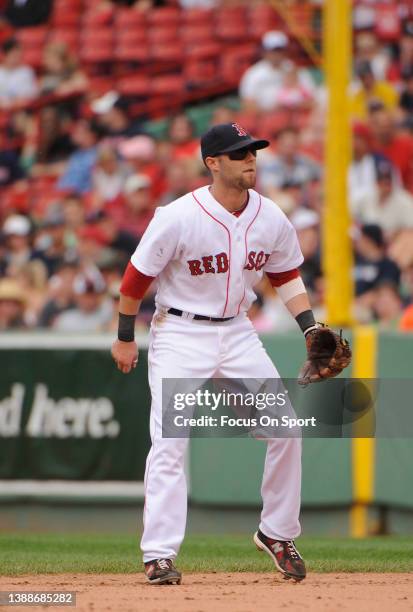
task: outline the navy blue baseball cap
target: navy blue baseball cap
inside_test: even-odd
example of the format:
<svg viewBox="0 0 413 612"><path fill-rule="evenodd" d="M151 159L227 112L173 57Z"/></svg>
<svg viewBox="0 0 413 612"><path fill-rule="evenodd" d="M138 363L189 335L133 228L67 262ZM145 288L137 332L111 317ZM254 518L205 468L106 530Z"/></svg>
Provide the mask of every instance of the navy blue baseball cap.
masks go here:
<svg viewBox="0 0 413 612"><path fill-rule="evenodd" d="M212 157L241 149L247 148L262 149L269 146L269 141L262 139L256 139L246 132L246 130L236 123L227 123L214 126L201 137L201 153L204 160L208 157Z"/></svg>

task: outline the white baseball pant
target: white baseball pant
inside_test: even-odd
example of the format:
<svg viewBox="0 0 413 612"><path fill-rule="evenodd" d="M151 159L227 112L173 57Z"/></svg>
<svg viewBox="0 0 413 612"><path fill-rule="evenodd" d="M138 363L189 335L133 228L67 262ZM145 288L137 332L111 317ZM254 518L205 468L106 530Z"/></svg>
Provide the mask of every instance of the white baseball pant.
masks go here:
<svg viewBox="0 0 413 612"><path fill-rule="evenodd" d="M172 438L162 438L162 378L202 379L219 378L246 379L251 378L279 378L278 372L265 350L252 324L244 312L229 322L216 323L191 320L174 315L157 313L154 317L151 328L148 361L149 380L152 396L150 422L151 448L147 458L144 483L145 487L144 527L141 543L144 562L159 558L176 558L185 533L187 510L187 487L184 465L188 439ZM296 438L266 439L267 449L261 491L263 506L259 528L270 538L288 540L296 538L301 532L299 520L301 485L301 438Z"/></svg>

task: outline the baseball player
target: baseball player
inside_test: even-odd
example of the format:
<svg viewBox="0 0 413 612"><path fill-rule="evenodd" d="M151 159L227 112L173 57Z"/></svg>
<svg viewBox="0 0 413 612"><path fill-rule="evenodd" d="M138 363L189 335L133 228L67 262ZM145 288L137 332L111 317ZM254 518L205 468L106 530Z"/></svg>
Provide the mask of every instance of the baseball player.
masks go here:
<svg viewBox="0 0 413 612"><path fill-rule="evenodd" d="M126 269L121 286L118 339L113 344L112 355L119 369L126 374L137 366L138 352L134 337L135 316L146 290L153 280L157 281L156 310L151 324L148 360L152 400L150 420L151 448L146 461L144 527L141 543L146 576L150 584L181 583L181 574L173 564L184 537L187 511L187 487L183 464L188 439L162 437L162 379L259 378L279 378L278 371L267 354L246 314L255 298L253 289L265 273L304 333L309 337L318 330L298 268L303 261L295 230L278 206L255 191L257 151L268 146L269 141L253 139L239 124L214 125L201 139L202 158L212 177L211 185L197 189L166 206L158 208ZM293 541L300 534L301 438L266 439L267 448L261 493L263 505L259 527L253 538L257 547L268 554L284 577L300 581L306 577L305 564ZM306 369L307 382L329 375L318 364L313 372Z"/></svg>

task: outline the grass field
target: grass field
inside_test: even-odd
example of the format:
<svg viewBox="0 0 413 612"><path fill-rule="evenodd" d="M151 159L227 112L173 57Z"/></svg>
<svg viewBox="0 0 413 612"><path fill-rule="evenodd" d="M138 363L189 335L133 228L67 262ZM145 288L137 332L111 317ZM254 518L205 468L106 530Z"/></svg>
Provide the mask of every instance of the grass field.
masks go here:
<svg viewBox="0 0 413 612"><path fill-rule="evenodd" d="M133 573L142 569L137 539L126 535L64 535L0 534L0 575L38 574L45 573ZM296 543L306 561L309 571L316 572L413 572L413 538L393 537L372 538L361 540L303 537ZM243 536L191 536L186 539L179 556L179 568L187 572L236 572L251 571L258 572L273 571L273 565L268 556L256 550L250 538Z"/></svg>

